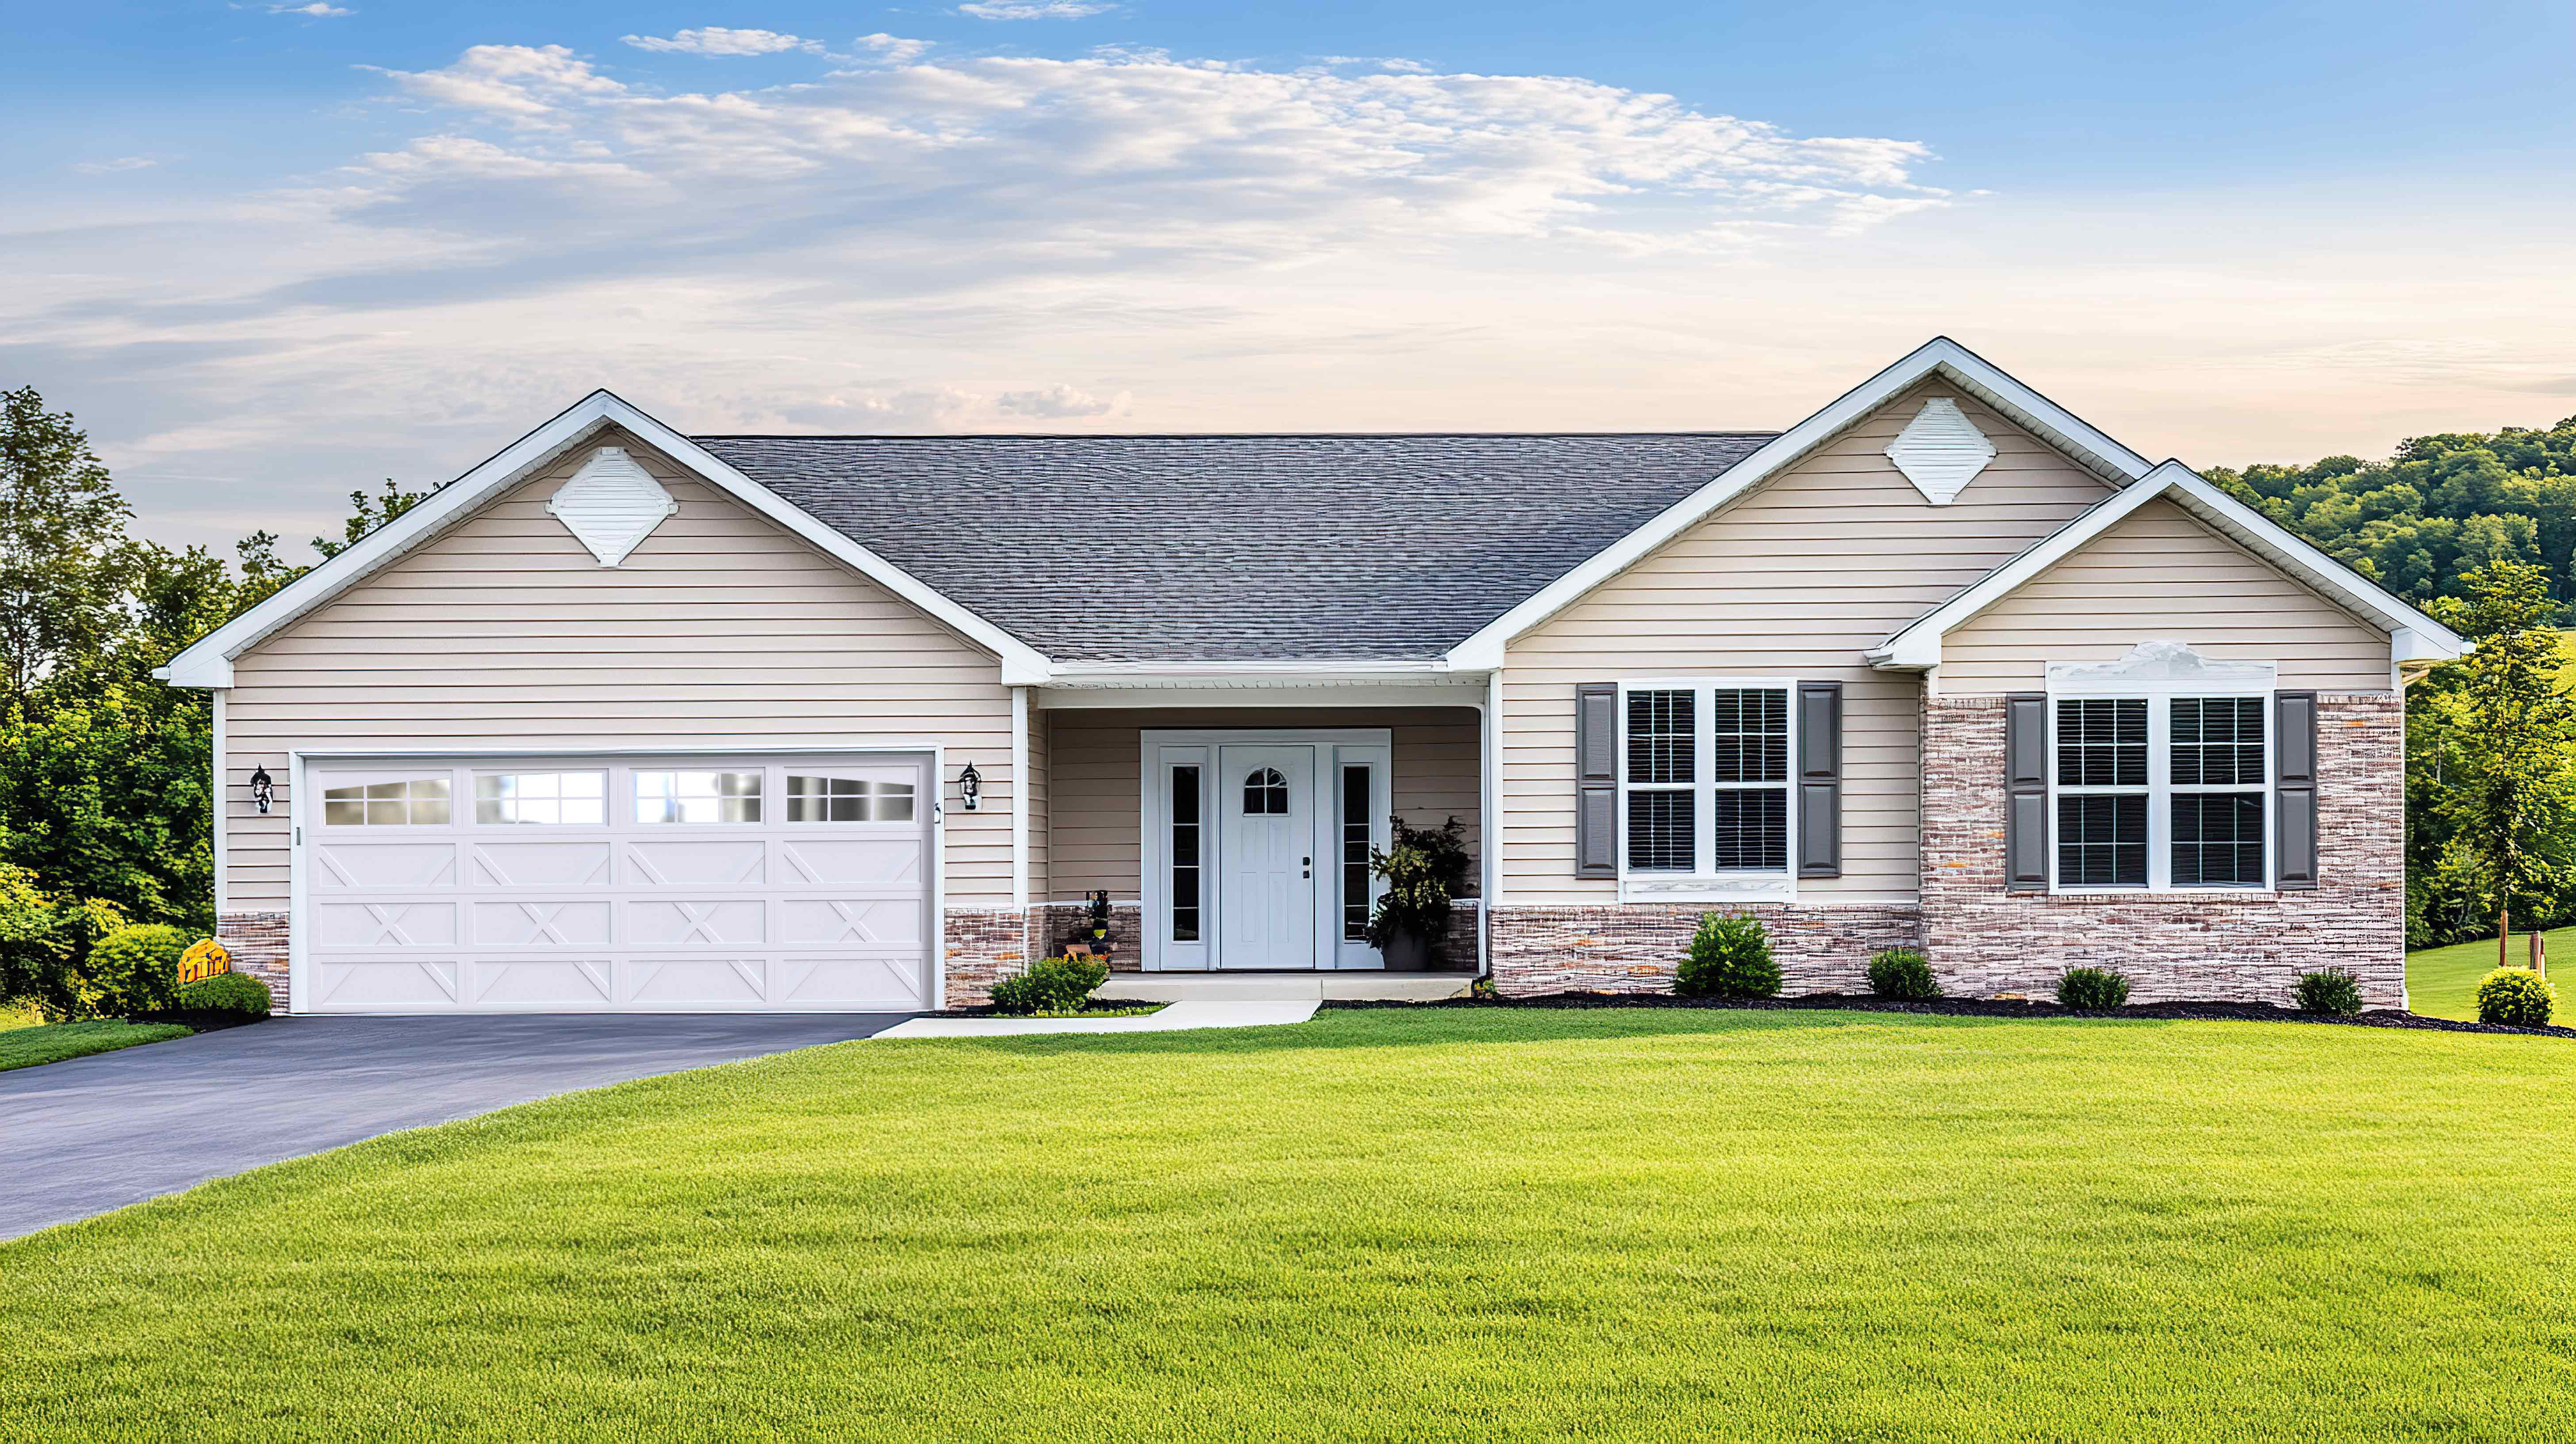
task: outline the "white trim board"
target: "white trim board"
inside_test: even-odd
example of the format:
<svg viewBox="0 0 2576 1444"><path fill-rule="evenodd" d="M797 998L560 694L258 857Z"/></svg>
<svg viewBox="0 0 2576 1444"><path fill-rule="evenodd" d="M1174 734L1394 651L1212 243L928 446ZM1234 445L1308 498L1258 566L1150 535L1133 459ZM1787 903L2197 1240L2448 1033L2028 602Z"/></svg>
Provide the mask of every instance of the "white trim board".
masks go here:
<svg viewBox="0 0 2576 1444"><path fill-rule="evenodd" d="M1864 654L1873 666L1885 670L1925 671L1940 666L1943 638L2154 500L2164 498L2331 602L2390 635L2393 664L2446 661L2467 654L2470 644L2425 614L2348 569L2175 461L2168 459L2137 484L2102 501Z"/></svg>
<svg viewBox="0 0 2576 1444"><path fill-rule="evenodd" d="M2048 442L2113 486L2123 486L2149 473L2150 463L2070 412L1947 337L1936 337L1779 436L1717 477L1451 648L1445 659L1456 669L1500 667L1507 642L1563 609L1709 515L1805 457L1913 385L1938 374Z"/></svg>
<svg viewBox="0 0 2576 1444"><path fill-rule="evenodd" d="M1049 661L1036 650L781 498L671 428L603 388L587 396L404 513L177 655L165 670L167 682L180 687L219 688L232 686L234 659L306 613L349 590L603 428L617 426L837 560L841 561L1000 659L1004 684L1042 683L1049 675Z"/></svg>

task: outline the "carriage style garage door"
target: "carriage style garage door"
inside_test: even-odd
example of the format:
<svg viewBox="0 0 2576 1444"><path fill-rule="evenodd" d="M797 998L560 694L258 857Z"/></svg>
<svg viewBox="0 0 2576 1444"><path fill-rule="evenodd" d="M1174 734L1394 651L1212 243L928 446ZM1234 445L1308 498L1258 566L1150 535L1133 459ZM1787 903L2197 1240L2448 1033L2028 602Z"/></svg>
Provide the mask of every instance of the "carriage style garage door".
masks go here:
<svg viewBox="0 0 2576 1444"><path fill-rule="evenodd" d="M298 797L297 1009L308 1012L917 1010L930 1006L930 759L878 753L756 757L575 757L398 761L308 759Z"/></svg>

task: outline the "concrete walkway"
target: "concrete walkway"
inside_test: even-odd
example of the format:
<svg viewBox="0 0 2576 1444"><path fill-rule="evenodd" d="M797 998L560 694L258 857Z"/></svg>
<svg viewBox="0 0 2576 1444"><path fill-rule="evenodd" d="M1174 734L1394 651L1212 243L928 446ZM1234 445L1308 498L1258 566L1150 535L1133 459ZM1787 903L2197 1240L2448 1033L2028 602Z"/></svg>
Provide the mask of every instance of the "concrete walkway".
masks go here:
<svg viewBox="0 0 2576 1444"><path fill-rule="evenodd" d="M433 1124L576 1090L874 1034L902 1020L903 1014L834 1015L522 1016L282 1019L0 1074L0 1239L185 1189L210 1179L403 1129Z"/></svg>
<svg viewBox="0 0 2576 1444"><path fill-rule="evenodd" d="M1045 1018L1023 1017L914 1018L873 1035L881 1039L979 1037L1050 1034L1128 1033L1282 1025L1306 1022L1317 1011L1317 1000L1173 1003L1149 1015L1112 1018Z"/></svg>

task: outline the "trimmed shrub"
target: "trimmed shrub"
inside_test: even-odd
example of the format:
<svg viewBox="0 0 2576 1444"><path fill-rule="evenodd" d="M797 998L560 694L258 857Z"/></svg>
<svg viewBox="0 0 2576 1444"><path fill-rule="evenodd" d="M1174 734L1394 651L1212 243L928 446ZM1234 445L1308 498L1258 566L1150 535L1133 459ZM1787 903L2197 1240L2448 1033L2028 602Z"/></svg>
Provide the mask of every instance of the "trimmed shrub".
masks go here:
<svg viewBox="0 0 2576 1444"><path fill-rule="evenodd" d="M2120 1008L2126 1002L2131 988L2125 975L2115 970L2087 967L2067 970L2057 988L2057 1001L2062 1006L2075 1010L2104 1011Z"/></svg>
<svg viewBox="0 0 2576 1444"><path fill-rule="evenodd" d="M115 1017L169 1010L175 1000L179 959L195 939L175 925L137 924L118 928L99 941L89 955L89 969L100 991L99 1011Z"/></svg>
<svg viewBox="0 0 2576 1444"><path fill-rule="evenodd" d="M1774 996L1780 991L1781 974L1762 924L1753 916L1735 917L1706 913L1677 972L1674 991L1681 996L1743 998Z"/></svg>
<svg viewBox="0 0 2576 1444"><path fill-rule="evenodd" d="M229 1014L247 1017L266 1017L271 1012L271 997L267 987L249 976L228 972L181 985L176 992L172 1011L184 1014Z"/></svg>
<svg viewBox="0 0 2576 1444"><path fill-rule="evenodd" d="M2357 978L2342 968L2330 967L2300 975L2292 990L2299 1011L2345 1017L2357 1015L2362 1009L2363 1003Z"/></svg>
<svg viewBox="0 0 2576 1444"><path fill-rule="evenodd" d="M1941 991L1924 955L1911 947L1883 950L1872 957L1867 966L1867 977L1874 994L1894 1000L1916 1001L1939 998Z"/></svg>
<svg viewBox="0 0 2576 1444"><path fill-rule="evenodd" d="M993 1005L998 1013L1016 1016L1077 1011L1095 988L1105 982L1109 971L1097 962L1076 958L1047 958L1031 965L1025 973L995 984L991 991Z"/></svg>
<svg viewBox="0 0 2576 1444"><path fill-rule="evenodd" d="M2475 994L2481 1023L2536 1027L2548 1025L2554 1010L2554 988L2544 977L2526 968L2501 968L2490 972L2479 984Z"/></svg>

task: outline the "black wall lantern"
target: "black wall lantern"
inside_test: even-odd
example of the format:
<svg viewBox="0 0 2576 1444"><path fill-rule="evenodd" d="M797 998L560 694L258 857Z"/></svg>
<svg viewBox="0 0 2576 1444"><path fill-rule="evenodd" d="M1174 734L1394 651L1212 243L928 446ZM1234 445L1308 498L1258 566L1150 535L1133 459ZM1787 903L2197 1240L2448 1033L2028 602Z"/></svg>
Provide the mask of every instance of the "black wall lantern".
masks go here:
<svg viewBox="0 0 2576 1444"><path fill-rule="evenodd" d="M256 768L249 780L250 795L257 811L264 815L271 812L274 792L274 780L264 767Z"/></svg>
<svg viewBox="0 0 2576 1444"><path fill-rule="evenodd" d="M971 811L979 809L981 778L980 774L970 761L963 769L959 778L962 805L965 810Z"/></svg>

